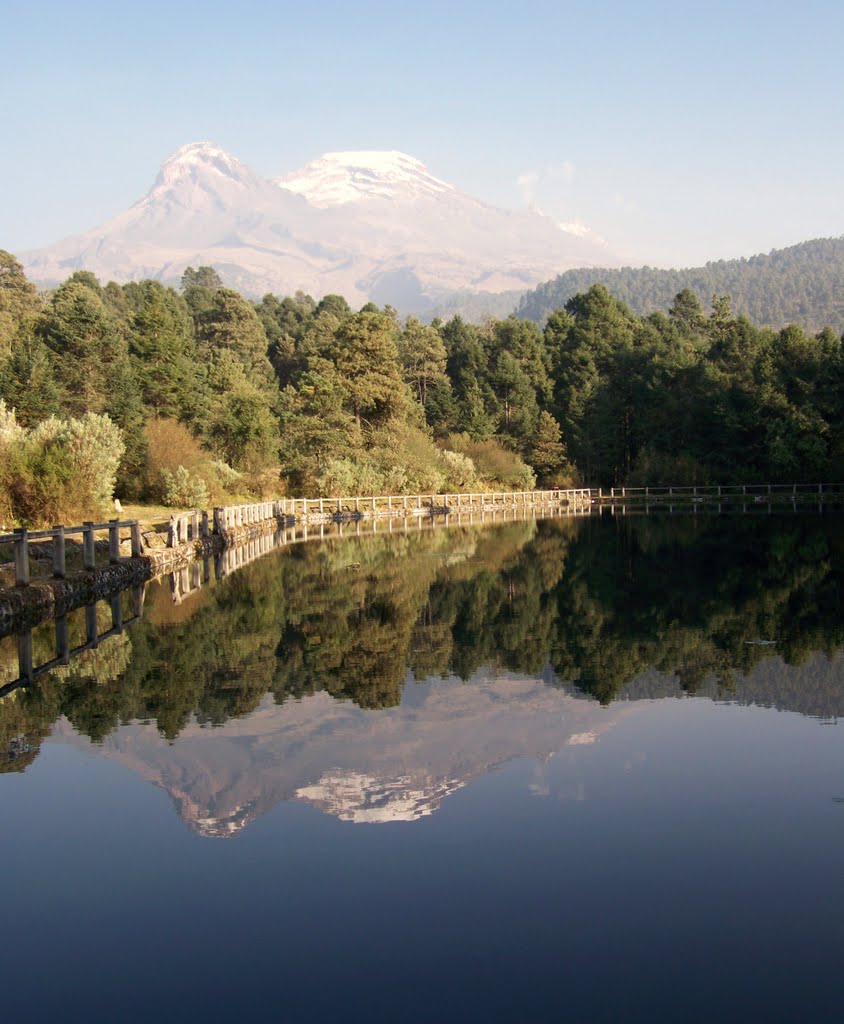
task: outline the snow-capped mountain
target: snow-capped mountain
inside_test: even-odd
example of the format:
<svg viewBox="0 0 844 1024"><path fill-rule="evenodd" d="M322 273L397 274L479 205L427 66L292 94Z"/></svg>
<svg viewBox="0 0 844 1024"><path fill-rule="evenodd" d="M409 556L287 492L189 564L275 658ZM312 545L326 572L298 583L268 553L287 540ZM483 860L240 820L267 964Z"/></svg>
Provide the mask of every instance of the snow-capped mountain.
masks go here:
<svg viewBox="0 0 844 1024"><path fill-rule="evenodd" d="M406 313L423 309L457 291L493 293L527 288L572 267L614 264L610 250L579 227L573 231L532 210L510 211L488 205L432 175L418 159L396 151L331 152L283 178L267 180L212 142L184 145L165 161L151 189L142 199L104 225L41 250L19 254L29 277L39 283L57 283L77 269L89 269L103 279L123 281L149 277L176 283L187 265L213 265L227 284L249 294L290 294L300 289L318 297L330 292L342 294L353 304L371 300L390 303Z"/></svg>
<svg viewBox="0 0 844 1024"><path fill-rule="evenodd" d="M283 189L301 195L314 206L324 208L373 199L399 200L409 201L422 198L439 198L445 194L458 192L453 186L434 177L418 159L397 151L354 151L329 153L286 176L274 180Z"/></svg>

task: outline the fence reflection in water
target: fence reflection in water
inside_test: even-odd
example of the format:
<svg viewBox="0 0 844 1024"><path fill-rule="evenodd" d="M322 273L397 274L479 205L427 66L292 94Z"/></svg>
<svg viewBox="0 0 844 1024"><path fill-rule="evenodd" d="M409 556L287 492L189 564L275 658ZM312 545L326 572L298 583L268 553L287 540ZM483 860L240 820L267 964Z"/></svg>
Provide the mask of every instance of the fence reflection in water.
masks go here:
<svg viewBox="0 0 844 1024"><path fill-rule="evenodd" d="M142 617L144 598L144 585L136 585L130 589L131 599L131 615L124 616L123 605L125 590L114 594L106 600L110 608L111 628L100 632L97 611L99 602L93 602L83 607L85 641L72 647L70 641L69 616L75 612L62 613L53 620L55 635L55 657L38 665L34 665L33 648L33 628L26 628L17 633L18 678L0 687L0 698L21 686L30 684L46 673L56 668L68 665L72 659L87 651L95 648L103 641L122 632L126 627Z"/></svg>

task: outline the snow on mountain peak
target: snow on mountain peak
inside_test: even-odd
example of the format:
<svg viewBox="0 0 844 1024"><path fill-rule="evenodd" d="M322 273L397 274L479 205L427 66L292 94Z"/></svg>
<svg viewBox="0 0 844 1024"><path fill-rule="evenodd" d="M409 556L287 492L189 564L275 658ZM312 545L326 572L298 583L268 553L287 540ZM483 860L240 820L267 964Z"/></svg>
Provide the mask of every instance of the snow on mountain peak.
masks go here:
<svg viewBox="0 0 844 1024"><path fill-rule="evenodd" d="M251 172L239 161L213 142L205 141L186 144L176 150L162 165L153 189L168 188L182 181L217 176L239 182L251 177Z"/></svg>
<svg viewBox="0 0 844 1024"><path fill-rule="evenodd" d="M301 195L313 205L320 207L330 207L372 199L403 199L430 198L457 191L454 187L430 174L423 163L410 155L397 151L374 151L330 152L286 176L275 179L275 184L285 190Z"/></svg>

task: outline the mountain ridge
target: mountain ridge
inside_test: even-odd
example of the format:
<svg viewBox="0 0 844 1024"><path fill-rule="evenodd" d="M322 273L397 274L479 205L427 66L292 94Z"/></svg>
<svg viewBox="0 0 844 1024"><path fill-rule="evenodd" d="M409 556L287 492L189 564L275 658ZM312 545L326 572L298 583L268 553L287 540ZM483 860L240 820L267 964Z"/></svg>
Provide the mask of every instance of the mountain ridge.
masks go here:
<svg viewBox="0 0 844 1024"><path fill-rule="evenodd" d="M811 331L819 331L828 325L840 333L844 332L844 236L810 239L795 245L746 258L711 261L700 267L667 270L648 267L592 268L573 268L525 293L514 309L516 315L543 324L552 311L563 308L569 299L597 284L604 284L612 294L630 307L638 316L667 310L678 292L687 288L694 291L707 309L714 295L730 295L734 314L743 314L759 325L778 328L794 322Z"/></svg>
<svg viewBox="0 0 844 1024"><path fill-rule="evenodd" d="M398 151L348 151L327 154L282 178L265 179L217 144L207 141L183 145L165 160L146 195L102 225L49 246L19 254L28 276L38 284L56 284L77 269L88 269L103 278L124 281L150 277L175 284L188 265L206 264L216 268L226 284L250 295L308 293L318 297L331 292L344 294L352 303L389 302L410 313L421 310L458 291L494 294L527 288L566 267L616 262L606 244L565 228L532 210L508 210L490 206L432 175L420 160Z"/></svg>

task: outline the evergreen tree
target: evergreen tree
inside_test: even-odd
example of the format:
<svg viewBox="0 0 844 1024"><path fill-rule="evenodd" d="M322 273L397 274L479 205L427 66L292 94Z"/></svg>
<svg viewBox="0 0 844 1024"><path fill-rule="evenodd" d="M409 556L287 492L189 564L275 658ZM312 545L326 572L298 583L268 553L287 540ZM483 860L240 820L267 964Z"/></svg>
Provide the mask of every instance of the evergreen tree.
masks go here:
<svg viewBox="0 0 844 1024"><path fill-rule="evenodd" d="M10 353L13 339L30 324L40 309L40 303L37 292L33 284L27 280L21 264L8 252L0 248L0 363Z"/></svg>
<svg viewBox="0 0 844 1024"><path fill-rule="evenodd" d="M561 469L566 464L566 452L563 443L559 424L549 412L543 410L539 415L536 431L532 439L529 456L530 462L542 481L546 482L552 478L555 472Z"/></svg>
<svg viewBox="0 0 844 1024"><path fill-rule="evenodd" d="M79 280L63 284L54 294L47 308L35 324L36 333L52 353L56 379L60 388L62 410L76 417L89 412L102 413L107 406L111 380L118 365L128 359L127 345L118 325L103 303L96 290Z"/></svg>
<svg viewBox="0 0 844 1024"><path fill-rule="evenodd" d="M131 319L130 347L144 403L156 415L190 421L195 418L197 406L208 400L201 394L202 385L193 333L193 325L187 305L179 295L155 281L146 281L139 307Z"/></svg>
<svg viewBox="0 0 844 1024"><path fill-rule="evenodd" d="M13 342L11 353L5 364L0 364L0 396L8 407L15 410L18 423L25 427L29 427L59 412L59 388L56 382L51 353L40 339L24 333Z"/></svg>
<svg viewBox="0 0 844 1024"><path fill-rule="evenodd" d="M394 319L382 313L358 313L350 316L341 322L328 351L342 383L345 408L352 414L359 425L365 421L370 425L377 425L403 413L407 403L407 392L400 373L396 343L398 331Z"/></svg>
<svg viewBox="0 0 844 1024"><path fill-rule="evenodd" d="M427 411L430 394L436 385L441 384L446 380L447 353L441 335L435 327L423 325L419 320L411 317L407 321L398 339L398 352L405 381L411 388L417 401Z"/></svg>

